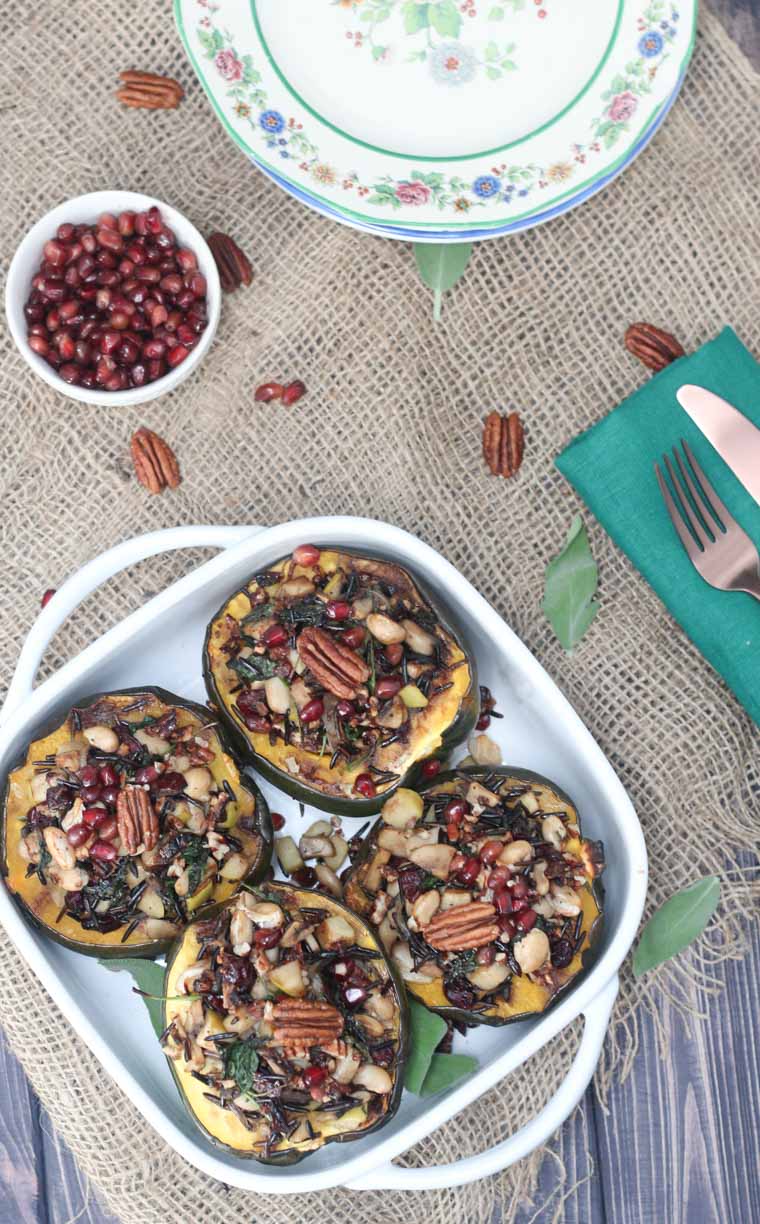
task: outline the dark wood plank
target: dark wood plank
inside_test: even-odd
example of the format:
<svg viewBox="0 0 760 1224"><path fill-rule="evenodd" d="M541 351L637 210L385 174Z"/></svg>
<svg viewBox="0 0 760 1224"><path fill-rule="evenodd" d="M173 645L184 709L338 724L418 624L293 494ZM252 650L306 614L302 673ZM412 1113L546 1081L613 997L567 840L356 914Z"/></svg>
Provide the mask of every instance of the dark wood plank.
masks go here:
<svg viewBox="0 0 760 1224"><path fill-rule="evenodd" d="M707 0L708 7L719 16L727 31L755 66L760 67L760 0Z"/></svg>
<svg viewBox="0 0 760 1224"><path fill-rule="evenodd" d="M43 1166L41 1160L41 1135L37 1120L37 1102L24 1073L0 1031L0 1099L4 1103L0 1115L0 1221L22 1224L47 1224L44 1207Z"/></svg>

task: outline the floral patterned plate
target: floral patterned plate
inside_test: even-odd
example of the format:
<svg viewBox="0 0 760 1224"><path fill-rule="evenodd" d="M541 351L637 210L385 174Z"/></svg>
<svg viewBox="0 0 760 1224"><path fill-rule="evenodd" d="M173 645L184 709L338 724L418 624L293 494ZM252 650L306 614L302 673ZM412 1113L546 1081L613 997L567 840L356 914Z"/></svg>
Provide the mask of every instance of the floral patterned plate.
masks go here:
<svg viewBox="0 0 760 1224"><path fill-rule="evenodd" d="M695 32L696 0L566 0L175 0L175 16L185 47L214 108L230 134L263 167L350 223L449 234L454 241L465 231L517 228L585 194L624 163L672 94L689 60Z"/></svg>

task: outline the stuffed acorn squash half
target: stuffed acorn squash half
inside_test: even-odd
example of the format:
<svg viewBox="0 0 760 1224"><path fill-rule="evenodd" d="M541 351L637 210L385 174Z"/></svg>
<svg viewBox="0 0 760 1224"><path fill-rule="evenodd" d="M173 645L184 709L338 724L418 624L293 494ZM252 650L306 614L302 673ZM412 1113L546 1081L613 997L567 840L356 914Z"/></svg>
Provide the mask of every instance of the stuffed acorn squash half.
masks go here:
<svg viewBox="0 0 760 1224"><path fill-rule="evenodd" d="M259 881L270 865L272 836L268 807L252 781L242 775L226 744L223 732L206 709L155 687L87 697L58 724L31 744L22 763L8 777L3 805L2 870L6 885L23 912L46 933L73 950L103 957L111 955L154 956L167 947L191 918L225 901L247 880Z"/></svg>
<svg viewBox="0 0 760 1224"><path fill-rule="evenodd" d="M255 768L294 798L346 817L375 813L391 790L416 778L415 764L432 755L445 755L470 733L479 713L479 696L473 658L446 609L424 596L411 576L395 563L307 545L256 575L219 610L207 632L204 666L208 693L252 755Z"/></svg>
<svg viewBox="0 0 760 1224"><path fill-rule="evenodd" d="M165 982L165 1031L161 1040L188 1111L207 1138L237 1155L277 1164L293 1164L332 1141L346 1142L381 1128L397 1110L402 1091L408 1027L404 987L374 934L362 921L334 899L274 882L257 889L244 890L214 918L190 924L169 959Z"/></svg>
<svg viewBox="0 0 760 1224"><path fill-rule="evenodd" d="M442 775L423 794L401 789L388 800L347 876L344 893L346 903L377 925L379 936L415 998L447 1018L468 1023L498 1025L544 1012L576 979L583 970L601 931L603 897L599 875L604 866L602 843L583 840L576 806L552 782L528 771L503 767L466 769Z"/></svg>

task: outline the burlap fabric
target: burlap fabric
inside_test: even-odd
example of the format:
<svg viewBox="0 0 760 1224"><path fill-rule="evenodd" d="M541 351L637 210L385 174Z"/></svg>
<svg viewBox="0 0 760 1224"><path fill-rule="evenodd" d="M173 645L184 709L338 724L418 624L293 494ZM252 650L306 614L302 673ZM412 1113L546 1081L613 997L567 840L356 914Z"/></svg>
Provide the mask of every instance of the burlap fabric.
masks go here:
<svg viewBox="0 0 760 1224"><path fill-rule="evenodd" d="M714 20L704 17L696 56L681 98L655 142L624 177L572 215L531 232L480 247L436 327L408 247L362 236L309 213L257 174L219 129L180 51L167 2L85 0L65 5L6 3L2 16L2 240L5 259L39 213L69 196L106 186L133 187L173 202L201 227L230 231L250 255L257 274L252 288L226 300L218 337L200 372L174 394L146 407L121 411L73 405L33 378L4 333L0 393L3 577L0 587L0 660L7 679L42 592L107 546L143 530L196 521L270 523L311 513L365 513L403 525L443 551L499 609L555 677L597 737L629 788L646 831L651 859L650 906L726 857L724 904L715 936L678 967L634 984L626 973L599 1082L624 1073L637 1046L637 1016L667 988L692 1007L692 982L719 977L719 961L740 955L755 897L739 865L757 837L751 820L755 734L745 714L601 530L589 524L601 575L601 612L574 658L565 657L539 610L544 566L563 538L577 501L551 466L555 453L647 376L620 345L626 323L643 316L673 329L690 349L731 321L747 344L760 352L760 189L754 133L758 117L758 82ZM424 1206L400 1195L347 1193L274 1200L226 1191L190 1168L165 1147L102 1071L4 938L0 942L0 1021L55 1122L111 1207L132 1224L203 1219L213 1224L258 1220L377 1224L411 1211L437 1222L489 1221L497 1203L506 1217L531 1191L542 1153L490 1182L425 1195ZM485 1148L533 1114L559 1081L577 1044L577 1028L408 1155L410 1163L441 1161ZM48 654L48 672L197 561L186 555L155 560L113 581L72 618ZM486 476L480 454L481 419L494 406L521 409L527 430L526 459L518 479L507 483ZM180 457L185 480L177 493L151 499L130 475L128 437L143 422L168 438ZM188 84L188 98L175 113L120 113L112 97L118 69L130 66L169 72ZM310 394L294 409L253 404L254 387L266 379L304 379ZM558 1197L563 1193L560 1141L556 1142Z"/></svg>

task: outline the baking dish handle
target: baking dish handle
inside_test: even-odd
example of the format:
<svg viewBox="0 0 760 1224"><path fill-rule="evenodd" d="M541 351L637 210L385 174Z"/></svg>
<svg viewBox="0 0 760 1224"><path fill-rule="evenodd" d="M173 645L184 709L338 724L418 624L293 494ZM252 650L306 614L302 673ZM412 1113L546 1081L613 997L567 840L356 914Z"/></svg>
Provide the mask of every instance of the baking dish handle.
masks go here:
<svg viewBox="0 0 760 1224"><path fill-rule="evenodd" d="M31 694L40 662L50 642L61 625L76 607L99 586L125 568L159 553L189 548L206 547L226 549L263 529L255 526L189 525L156 531L129 539L94 558L63 583L37 617L25 641L0 714L1 723Z"/></svg>
<svg viewBox="0 0 760 1224"><path fill-rule="evenodd" d="M348 1188L354 1190L429 1190L465 1184L502 1171L546 1142L564 1122L581 1099L596 1069L612 1009L618 993L619 980L616 974L584 1009L584 1031L576 1054L565 1078L555 1094L539 1114L509 1138L486 1151L448 1164L421 1168L407 1168L390 1163L380 1166L365 1176L347 1183Z"/></svg>

